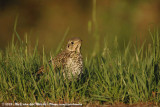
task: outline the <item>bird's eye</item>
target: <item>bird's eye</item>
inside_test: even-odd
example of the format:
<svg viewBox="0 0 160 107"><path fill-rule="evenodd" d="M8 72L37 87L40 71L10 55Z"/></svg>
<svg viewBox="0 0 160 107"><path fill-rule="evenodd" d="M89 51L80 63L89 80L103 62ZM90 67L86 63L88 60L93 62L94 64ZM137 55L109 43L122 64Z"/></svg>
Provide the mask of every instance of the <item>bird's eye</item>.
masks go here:
<svg viewBox="0 0 160 107"><path fill-rule="evenodd" d="M74 44L74 42L71 42L71 44Z"/></svg>

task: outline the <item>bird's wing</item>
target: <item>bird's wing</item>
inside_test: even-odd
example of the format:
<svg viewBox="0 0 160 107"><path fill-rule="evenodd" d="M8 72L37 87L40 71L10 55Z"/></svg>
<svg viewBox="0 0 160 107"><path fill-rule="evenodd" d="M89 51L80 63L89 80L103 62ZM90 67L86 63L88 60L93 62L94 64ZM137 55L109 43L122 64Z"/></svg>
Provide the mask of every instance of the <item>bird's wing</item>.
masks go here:
<svg viewBox="0 0 160 107"><path fill-rule="evenodd" d="M67 61L67 59L69 56L69 52L65 51L61 52L61 53L56 56L58 57L53 58L52 63L55 69L56 68L61 68L62 67L63 69Z"/></svg>
<svg viewBox="0 0 160 107"><path fill-rule="evenodd" d="M53 69L60 68L64 68L65 64L67 60L68 55L69 57L69 52L65 51L64 51L59 54L54 58L53 58L49 61L49 65L51 65L55 68ZM42 74L40 73L46 72L45 68L44 70L45 67L43 66L45 65L41 66L37 73L38 74ZM49 68L47 66L47 70L47 72Z"/></svg>

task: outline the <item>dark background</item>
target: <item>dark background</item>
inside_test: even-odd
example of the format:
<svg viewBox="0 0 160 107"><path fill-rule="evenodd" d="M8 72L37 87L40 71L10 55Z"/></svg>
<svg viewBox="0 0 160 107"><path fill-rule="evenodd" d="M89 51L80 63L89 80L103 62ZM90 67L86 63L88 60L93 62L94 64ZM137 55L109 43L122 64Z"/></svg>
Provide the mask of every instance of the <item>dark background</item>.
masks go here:
<svg viewBox="0 0 160 107"><path fill-rule="evenodd" d="M65 44L70 37L79 36L83 41L83 51L88 52L93 50L94 45L96 41L100 41L100 48L104 47L103 46L104 38L106 39L109 46L112 47L113 45L114 38L117 37L120 47L123 47L124 43L128 43L130 41L134 43L138 40L138 45L142 44L144 40L150 41L150 38L148 30L149 28L153 31L154 29L159 27L160 23L160 0L96 0L96 11L94 11L93 6L93 0L0 0L0 48L3 49L10 43L12 38L15 20L17 16L18 18L17 27L17 31L21 38L24 39L24 35L28 35L28 37L31 41L31 43L35 44L36 40L39 39L39 49L42 49L43 45L48 50L55 50L59 43L62 39L67 28L69 28L68 34L65 40ZM93 12L96 12L97 35L99 36L99 40L94 36L95 28L93 20Z"/></svg>

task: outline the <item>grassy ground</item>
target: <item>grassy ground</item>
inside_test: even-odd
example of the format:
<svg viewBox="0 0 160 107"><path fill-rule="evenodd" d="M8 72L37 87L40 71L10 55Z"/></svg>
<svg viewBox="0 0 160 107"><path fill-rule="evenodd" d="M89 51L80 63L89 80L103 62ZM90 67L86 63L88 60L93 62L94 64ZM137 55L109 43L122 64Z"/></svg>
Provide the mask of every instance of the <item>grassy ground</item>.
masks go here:
<svg viewBox="0 0 160 107"><path fill-rule="evenodd" d="M147 47L142 46L142 47L137 49L135 45L131 44L127 45L123 52L121 52L115 40L114 51L111 51L105 44L103 53L95 51L93 56L90 58L84 57L84 73L79 81L75 81L69 82L68 80L64 80L62 76L56 74L51 70L45 73L38 78L35 74L40 66L43 64L47 65L50 56L46 56L44 50L42 56L37 49L38 44L34 47L30 46L26 37L26 41L21 41L20 39L20 44L14 42L14 37L12 42L4 51L0 51L0 102L21 102L32 103L36 102L71 103L81 103L85 104L89 103L104 104L113 104L120 103L131 104L141 102L145 103L148 102L153 102L157 105L160 101L160 81L159 83L160 75L160 43L158 33L151 34L153 44L146 45Z"/></svg>

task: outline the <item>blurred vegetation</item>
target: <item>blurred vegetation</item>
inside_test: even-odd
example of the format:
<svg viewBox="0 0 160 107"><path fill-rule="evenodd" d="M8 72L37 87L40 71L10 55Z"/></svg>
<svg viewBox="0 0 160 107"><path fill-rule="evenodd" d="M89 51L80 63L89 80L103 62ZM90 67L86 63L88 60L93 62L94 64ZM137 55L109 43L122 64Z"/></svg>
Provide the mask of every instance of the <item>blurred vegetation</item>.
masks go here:
<svg viewBox="0 0 160 107"><path fill-rule="evenodd" d="M77 36L82 38L83 42L83 46L82 50L85 55L91 53L94 49L93 44L96 44L97 38L100 43L98 47L102 52L104 41L104 37L107 43L108 41L108 46L112 48L114 39L116 36L121 50L124 46L124 41L127 45L128 42L137 43L139 47L142 45L143 41L150 42L151 39L148 35L148 30L150 27L151 31L154 27L158 27L160 24L160 0L126 0L121 1L113 0L97 0L94 7L93 2L95 0L71 0L67 1L63 0L54 0L50 1L36 0L0 0L0 38L1 36L0 43L0 48L4 49L11 40L12 36L14 23L17 16L18 16L17 27L17 31L23 40L24 35L29 35L30 40L34 45L38 37L39 41L39 48L41 51L44 44L47 52L56 50L58 45L67 29L69 28L68 34L65 39L65 43L70 37ZM94 37L95 33L98 34L98 38ZM96 20L96 28L94 25Z"/></svg>

